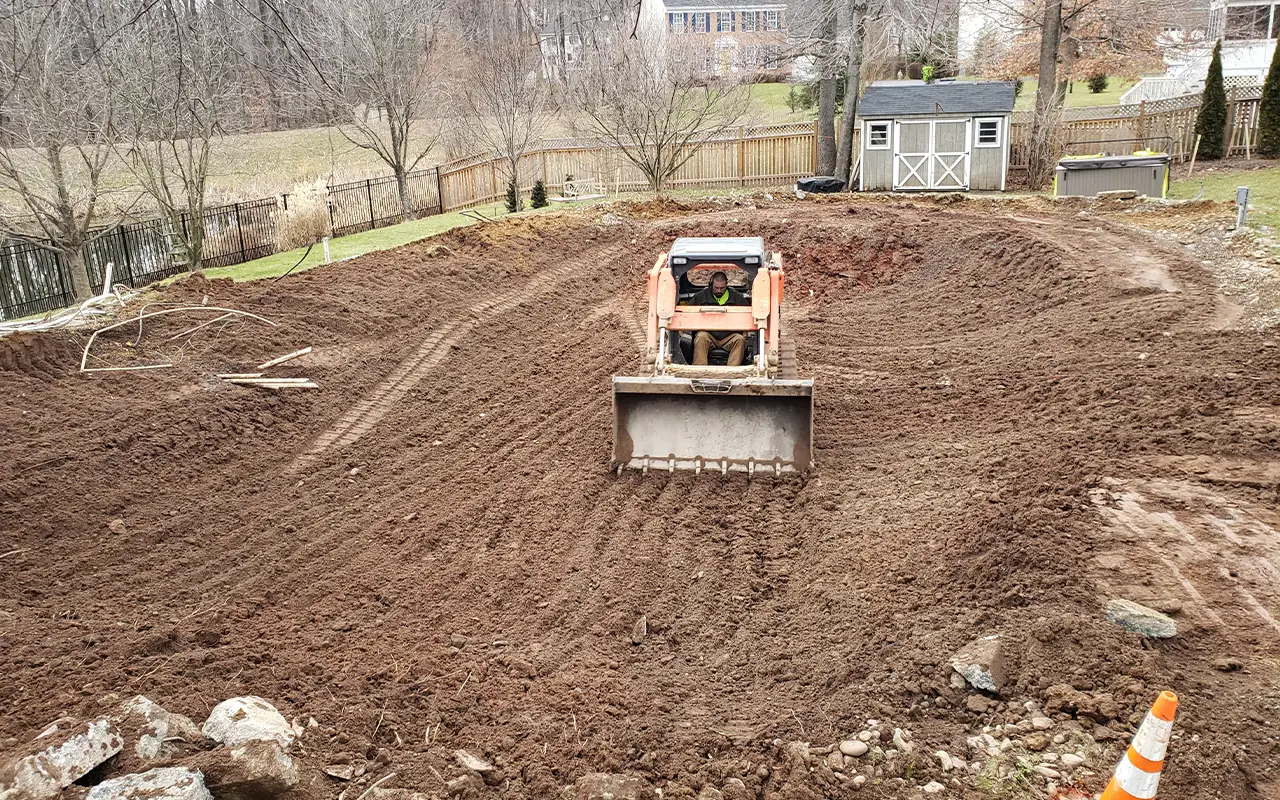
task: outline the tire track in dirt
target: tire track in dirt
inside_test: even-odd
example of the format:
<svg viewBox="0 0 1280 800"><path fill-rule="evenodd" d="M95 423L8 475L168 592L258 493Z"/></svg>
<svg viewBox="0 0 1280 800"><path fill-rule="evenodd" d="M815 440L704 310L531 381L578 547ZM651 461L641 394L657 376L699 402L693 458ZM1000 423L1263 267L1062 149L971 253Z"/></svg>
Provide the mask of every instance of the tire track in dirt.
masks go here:
<svg viewBox="0 0 1280 800"><path fill-rule="evenodd" d="M557 282L573 273L578 266L571 262L536 277L522 288L499 297L487 299L472 306L467 311L472 317L470 321L450 323L432 333L412 356L401 363L382 383L314 441L307 451L290 465L290 472L298 472L305 468L317 457L331 448L343 448L357 441L375 426L434 368L446 357L462 338L470 334L481 325L553 290Z"/></svg>

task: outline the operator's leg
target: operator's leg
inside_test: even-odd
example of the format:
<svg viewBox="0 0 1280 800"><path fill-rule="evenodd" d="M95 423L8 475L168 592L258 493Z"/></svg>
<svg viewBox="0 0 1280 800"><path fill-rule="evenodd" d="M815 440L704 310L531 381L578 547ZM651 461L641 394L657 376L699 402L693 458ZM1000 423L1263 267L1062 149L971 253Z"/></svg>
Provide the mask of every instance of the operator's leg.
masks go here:
<svg viewBox="0 0 1280 800"><path fill-rule="evenodd" d="M708 365L709 352L713 345L714 341L713 335L705 331L697 331L694 336L694 352L693 365Z"/></svg>
<svg viewBox="0 0 1280 800"><path fill-rule="evenodd" d="M725 348L728 352L727 366L739 366L743 363L745 351L745 335L738 333L734 333L726 336L717 343L720 347Z"/></svg>

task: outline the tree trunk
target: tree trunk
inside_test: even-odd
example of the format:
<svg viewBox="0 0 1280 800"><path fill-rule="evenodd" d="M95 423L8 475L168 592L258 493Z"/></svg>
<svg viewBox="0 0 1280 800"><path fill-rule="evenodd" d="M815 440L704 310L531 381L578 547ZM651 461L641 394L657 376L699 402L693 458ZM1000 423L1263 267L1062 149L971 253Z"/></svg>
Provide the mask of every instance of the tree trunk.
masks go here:
<svg viewBox="0 0 1280 800"><path fill-rule="evenodd" d="M1028 186L1035 190L1043 186L1052 152L1052 133L1055 112L1062 102L1058 83L1057 70L1062 31L1062 0L1047 0L1044 13L1035 109L1027 156L1028 168Z"/></svg>
<svg viewBox="0 0 1280 800"><path fill-rule="evenodd" d="M79 303L94 295L88 272L87 264L82 246L64 252L63 255L66 265L74 302Z"/></svg>
<svg viewBox="0 0 1280 800"><path fill-rule="evenodd" d="M836 52L837 20L834 4L832 4L823 18L819 59L818 148L817 171L819 175L834 175L836 164L835 112L837 89L837 74Z"/></svg>
<svg viewBox="0 0 1280 800"><path fill-rule="evenodd" d="M852 167L854 159L853 146L860 81L860 71L864 48L866 0L850 0L849 5L849 53L846 68L846 89L843 106L843 114L839 142L839 148L834 175L846 183L846 189L852 190Z"/></svg>
<svg viewBox="0 0 1280 800"><path fill-rule="evenodd" d="M413 212L408 183L408 176L406 171L402 168L396 168L394 172L401 206L401 210L402 222L407 222L413 219Z"/></svg>

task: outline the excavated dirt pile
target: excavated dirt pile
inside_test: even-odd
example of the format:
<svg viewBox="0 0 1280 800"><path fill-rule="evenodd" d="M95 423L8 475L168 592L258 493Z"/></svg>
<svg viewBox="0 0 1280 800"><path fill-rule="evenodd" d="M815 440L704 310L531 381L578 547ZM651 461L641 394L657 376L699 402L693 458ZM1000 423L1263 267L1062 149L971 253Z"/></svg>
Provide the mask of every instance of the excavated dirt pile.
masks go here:
<svg viewBox="0 0 1280 800"><path fill-rule="evenodd" d="M244 309L280 324L233 323L166 341L194 323L176 316L106 333L94 347L94 364L174 363L170 369L77 375L83 335L0 341L0 750L18 746L63 714L92 715L105 695L142 695L199 721L223 698L255 694L306 723L301 756L314 767L357 764L309 791L355 799L380 775L422 794L517 797L599 796L602 772L633 775L621 796L743 798L1045 796L1056 788L1098 791L1157 691L1172 688L1183 699L1161 790L1164 797L1279 797L1280 547L1277 512L1280 351L1272 334L1225 325L1212 275L1178 243L1129 226L1122 216L1014 202L762 201L760 207L612 207L478 227L267 284L190 280L165 289L161 300ZM609 376L641 371L642 273L676 235L763 235L788 263L786 312L804 376L816 380L816 474L800 479L611 473ZM978 692L951 669L952 655L973 640L998 635L1004 665L998 692ZM279 368L320 389L265 391L215 379L310 344L314 351ZM1173 638L1146 638L1108 622L1104 608L1118 598L1166 611L1178 626ZM462 761L461 748L491 763L480 781Z"/></svg>

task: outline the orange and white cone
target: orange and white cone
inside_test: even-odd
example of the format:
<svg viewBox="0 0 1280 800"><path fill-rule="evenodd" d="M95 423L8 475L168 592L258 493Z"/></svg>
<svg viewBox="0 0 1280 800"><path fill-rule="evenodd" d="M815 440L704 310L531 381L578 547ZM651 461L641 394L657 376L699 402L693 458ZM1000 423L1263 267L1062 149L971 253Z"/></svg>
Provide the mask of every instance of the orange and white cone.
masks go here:
<svg viewBox="0 0 1280 800"><path fill-rule="evenodd" d="M1169 691L1163 691L1156 700L1147 716L1139 728L1126 753L1117 766L1114 776L1101 796L1101 800L1150 800L1156 797L1161 771L1172 732L1178 701L1177 695Z"/></svg>

